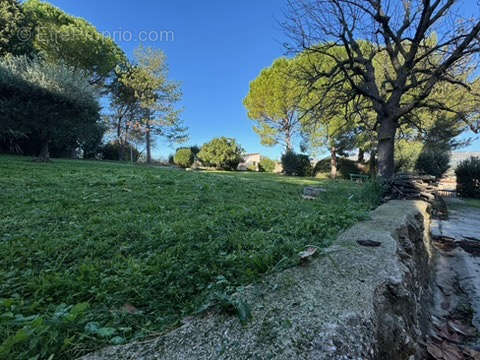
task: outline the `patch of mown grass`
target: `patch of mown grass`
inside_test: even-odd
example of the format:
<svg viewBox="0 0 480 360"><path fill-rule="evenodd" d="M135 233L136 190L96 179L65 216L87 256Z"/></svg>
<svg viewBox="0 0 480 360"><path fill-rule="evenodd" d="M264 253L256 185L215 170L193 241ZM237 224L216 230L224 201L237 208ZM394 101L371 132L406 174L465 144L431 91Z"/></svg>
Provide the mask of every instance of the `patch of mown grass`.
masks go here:
<svg viewBox="0 0 480 360"><path fill-rule="evenodd" d="M45 359L54 354L56 359L70 359L108 344L118 344L151 336L177 325L182 318L211 304L222 303L236 288L259 280L263 275L297 263L297 253L307 245L327 246L341 230L362 219L373 206L372 197L356 184L284 177L270 174L189 172L151 167L132 167L127 165L97 162L56 160L49 164L33 163L28 158L0 156L0 352L2 359ZM318 201L301 200L302 186L318 183L328 190ZM241 311L244 305L233 304Z"/></svg>
<svg viewBox="0 0 480 360"><path fill-rule="evenodd" d="M463 199L467 205L471 207L480 208L480 199L475 199L469 198L467 199Z"/></svg>

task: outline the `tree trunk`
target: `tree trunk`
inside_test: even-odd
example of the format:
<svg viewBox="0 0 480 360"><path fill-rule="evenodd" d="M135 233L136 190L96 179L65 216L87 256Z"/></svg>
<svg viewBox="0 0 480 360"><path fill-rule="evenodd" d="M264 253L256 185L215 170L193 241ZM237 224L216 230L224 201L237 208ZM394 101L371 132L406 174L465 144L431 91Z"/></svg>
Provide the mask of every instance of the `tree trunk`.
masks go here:
<svg viewBox="0 0 480 360"><path fill-rule="evenodd" d="M288 128L286 131L285 137L286 145L286 152L292 151L293 149L291 136L291 132Z"/></svg>
<svg viewBox="0 0 480 360"><path fill-rule="evenodd" d="M373 178L376 172L376 153L374 149L372 149L370 153L369 168L369 173Z"/></svg>
<svg viewBox="0 0 480 360"><path fill-rule="evenodd" d="M125 136L125 140L122 139L121 132L121 119L120 117L117 121L117 140L120 146L119 159L117 160L123 161L124 159L124 150L126 138L126 134Z"/></svg>
<svg viewBox="0 0 480 360"><path fill-rule="evenodd" d="M330 149L331 155L331 170L330 177L333 179L335 179L337 175L337 159L336 148L333 144Z"/></svg>
<svg viewBox="0 0 480 360"><path fill-rule="evenodd" d="M361 164L365 163L364 162L364 150L361 148L359 148L358 153L358 157L357 161Z"/></svg>
<svg viewBox="0 0 480 360"><path fill-rule="evenodd" d="M384 117L379 121L380 125L378 132L378 175L384 179L387 180L392 178L394 174L394 144L395 140L396 128L393 118L389 117Z"/></svg>
<svg viewBox="0 0 480 360"><path fill-rule="evenodd" d="M50 160L49 153L49 140L47 139L42 142L42 146L40 152L38 156L38 160L40 161L47 162Z"/></svg>
<svg viewBox="0 0 480 360"><path fill-rule="evenodd" d="M148 117L146 125L146 150L147 160L146 158L147 164L151 164L152 163L151 152L151 133L150 120Z"/></svg>

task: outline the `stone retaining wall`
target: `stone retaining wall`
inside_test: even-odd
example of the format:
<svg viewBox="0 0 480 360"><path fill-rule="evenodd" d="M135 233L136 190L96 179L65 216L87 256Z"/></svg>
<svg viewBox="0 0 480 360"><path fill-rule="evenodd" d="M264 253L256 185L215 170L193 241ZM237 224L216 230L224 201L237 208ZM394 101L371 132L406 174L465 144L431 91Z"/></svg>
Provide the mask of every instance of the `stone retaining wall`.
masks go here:
<svg viewBox="0 0 480 360"><path fill-rule="evenodd" d="M82 358L83 360L126 359L166 359L170 360L191 359L355 359L383 359L396 360L424 358L422 343L428 322L431 295L430 286L430 249L428 204L421 201L390 201L371 212L371 219L357 224L342 234L334 245L305 265L294 268L266 277L263 282L240 290L237 295L251 306L253 319L243 326L235 316L213 311L200 317L186 319L182 327L150 341L108 348Z"/></svg>

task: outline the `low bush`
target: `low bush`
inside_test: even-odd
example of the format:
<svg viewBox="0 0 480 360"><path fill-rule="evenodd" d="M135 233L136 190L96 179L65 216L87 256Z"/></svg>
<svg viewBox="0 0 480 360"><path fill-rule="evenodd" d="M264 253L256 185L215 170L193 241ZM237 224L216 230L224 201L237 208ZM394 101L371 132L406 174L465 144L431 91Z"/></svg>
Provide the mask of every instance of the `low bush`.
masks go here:
<svg viewBox="0 0 480 360"><path fill-rule="evenodd" d="M259 171L264 172L274 172L276 166L276 162L273 160L267 157L262 157L259 164Z"/></svg>
<svg viewBox="0 0 480 360"><path fill-rule="evenodd" d="M181 148L179 149L178 149L174 157L174 163L179 166L183 168L188 168L192 166L195 158L193 151L189 148Z"/></svg>
<svg viewBox="0 0 480 360"><path fill-rule="evenodd" d="M449 151L433 150L427 150L422 152L419 156L415 165L415 169L420 173L434 176L440 178L448 171L450 162L450 155Z"/></svg>
<svg viewBox="0 0 480 360"><path fill-rule="evenodd" d="M312 176L312 168L309 157L306 155L301 154L297 154L292 151L288 151L282 156L281 160L283 168L284 173L288 175L301 176Z"/></svg>
<svg viewBox="0 0 480 360"><path fill-rule="evenodd" d="M204 144L198 154L198 158L204 165L216 167L217 169L228 170L236 170L242 160L243 148L232 138L221 137L214 139L208 143Z"/></svg>
<svg viewBox="0 0 480 360"><path fill-rule="evenodd" d="M348 159L339 157L337 160L337 176L345 179L349 179L351 174L357 174L359 173L364 174L365 172L355 161ZM313 175L316 176L322 173L330 173L331 167L331 159L332 158L328 157L317 162L313 170Z"/></svg>
<svg viewBox="0 0 480 360"><path fill-rule="evenodd" d="M101 147L99 152L104 160L108 160L119 161L119 160L132 161L132 157L135 162L139 159L140 155L139 151L134 147L129 144L120 144L117 140L106 144Z"/></svg>
<svg viewBox="0 0 480 360"><path fill-rule="evenodd" d="M455 172L457 179L457 190L459 194L463 197L476 198L480 198L480 158L476 157L472 157L468 159L461 162L456 168Z"/></svg>

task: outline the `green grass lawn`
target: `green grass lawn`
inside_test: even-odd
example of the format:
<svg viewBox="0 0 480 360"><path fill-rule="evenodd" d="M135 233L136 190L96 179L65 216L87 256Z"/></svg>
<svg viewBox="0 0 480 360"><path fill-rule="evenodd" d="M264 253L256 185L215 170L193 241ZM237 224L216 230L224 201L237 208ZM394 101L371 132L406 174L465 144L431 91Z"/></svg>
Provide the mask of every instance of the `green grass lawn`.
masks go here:
<svg viewBox="0 0 480 360"><path fill-rule="evenodd" d="M176 326L183 317L229 298L234 289L259 280L263 275L297 263L298 252L307 245L328 246L341 230L366 217L368 210L375 206L370 190L348 182L295 178L256 173L196 172L101 162L58 160L45 164L32 162L29 158L0 156L0 359L48 359L52 353L55 359L70 359L108 344L118 344L151 336ZM323 185L328 191L317 201L305 201L300 197L303 185Z"/></svg>
<svg viewBox="0 0 480 360"><path fill-rule="evenodd" d="M467 205L473 207L480 208L480 199L463 199Z"/></svg>

